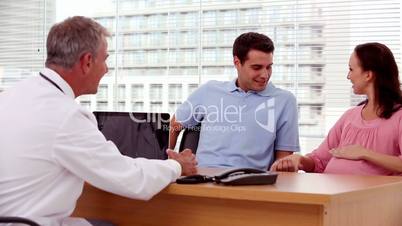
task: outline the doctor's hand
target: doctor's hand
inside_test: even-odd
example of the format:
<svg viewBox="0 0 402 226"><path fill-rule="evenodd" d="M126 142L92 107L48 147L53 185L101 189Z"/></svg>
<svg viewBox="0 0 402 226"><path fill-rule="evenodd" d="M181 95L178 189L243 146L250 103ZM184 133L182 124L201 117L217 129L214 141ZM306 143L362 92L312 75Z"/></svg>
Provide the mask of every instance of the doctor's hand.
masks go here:
<svg viewBox="0 0 402 226"><path fill-rule="evenodd" d="M270 169L270 171L279 171L296 172L300 169L302 168L301 161L302 156L295 154L293 154L280 159L279 159L273 163Z"/></svg>
<svg viewBox="0 0 402 226"><path fill-rule="evenodd" d="M182 175L185 176L193 175L197 173L197 167L196 169L197 163L195 156L190 149L186 149L179 153L176 152L170 149L168 149L167 152L169 158L178 161L182 168Z"/></svg>

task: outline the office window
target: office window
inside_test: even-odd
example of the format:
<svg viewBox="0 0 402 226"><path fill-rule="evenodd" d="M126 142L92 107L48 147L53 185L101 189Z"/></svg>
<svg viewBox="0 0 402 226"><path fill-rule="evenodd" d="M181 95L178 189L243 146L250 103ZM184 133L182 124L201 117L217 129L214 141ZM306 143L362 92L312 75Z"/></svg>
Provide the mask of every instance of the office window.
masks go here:
<svg viewBox="0 0 402 226"><path fill-rule="evenodd" d="M184 69L180 67L180 68L173 67L169 69L169 74L172 75L183 75L185 70L186 69Z"/></svg>
<svg viewBox="0 0 402 226"><path fill-rule="evenodd" d="M126 85L124 84L119 84L117 87L117 98L120 102L121 101L125 100L126 96Z"/></svg>
<svg viewBox="0 0 402 226"><path fill-rule="evenodd" d="M154 65L158 63L160 61L159 56L161 55L157 52L159 51L151 50L146 52L147 59L147 63L150 67L150 65Z"/></svg>
<svg viewBox="0 0 402 226"><path fill-rule="evenodd" d="M169 84L169 94L168 98L169 96L169 101L174 101L181 100L182 98L182 84Z"/></svg>
<svg viewBox="0 0 402 226"><path fill-rule="evenodd" d="M162 102L160 101L151 101L150 104L150 112L162 112L163 110L162 106Z"/></svg>
<svg viewBox="0 0 402 226"><path fill-rule="evenodd" d="M196 33L189 31L187 32L181 32L181 37L182 35L181 39L183 43L183 44L188 45L196 45L197 38L196 37Z"/></svg>
<svg viewBox="0 0 402 226"><path fill-rule="evenodd" d="M98 100L100 100L107 101L108 97L108 86L104 84L100 84L102 85L99 85L97 94L96 95Z"/></svg>
<svg viewBox="0 0 402 226"><path fill-rule="evenodd" d="M164 47L167 43L167 38L168 36L166 32L163 33L159 32L154 32L156 33L151 33L149 36L149 46L153 46L162 47L162 46Z"/></svg>
<svg viewBox="0 0 402 226"><path fill-rule="evenodd" d="M210 49L210 48L208 49L204 49L203 52L203 63L213 63L217 62L218 59L217 54L218 50L214 48L215 49Z"/></svg>
<svg viewBox="0 0 402 226"><path fill-rule="evenodd" d="M197 52L195 52L191 50L185 50L180 53L183 55L179 56L179 58L180 60L187 64L191 64L193 65L197 63L198 61L198 59Z"/></svg>
<svg viewBox="0 0 402 226"><path fill-rule="evenodd" d="M142 100L144 97L144 85L140 84L133 84L131 87L131 99L134 100Z"/></svg>
<svg viewBox="0 0 402 226"><path fill-rule="evenodd" d="M182 102L169 101L168 111L170 114L174 114L176 110L180 105Z"/></svg>
<svg viewBox="0 0 402 226"><path fill-rule="evenodd" d="M135 4L137 2L139 1L132 1L125 0L121 0L120 3L122 8L127 9L135 9L136 5L135 7Z"/></svg>
<svg viewBox="0 0 402 226"><path fill-rule="evenodd" d="M240 36L240 33L235 30L231 29L222 29L220 32L220 37L221 37L220 41L222 45L227 45L232 46L234 41L239 34Z"/></svg>
<svg viewBox="0 0 402 226"><path fill-rule="evenodd" d="M158 17L158 24L157 28L161 29L165 29L167 28L168 14L166 13L162 14L161 13Z"/></svg>
<svg viewBox="0 0 402 226"><path fill-rule="evenodd" d="M144 102L140 101L134 101L132 104L132 106L131 111L136 112L143 112L144 110Z"/></svg>
<svg viewBox="0 0 402 226"><path fill-rule="evenodd" d="M157 68L153 69L149 69L145 71L145 75L154 76L161 76L166 75L167 71L167 69L163 68ZM155 67L156 66L160 65L157 63L162 63L156 61L155 63ZM156 58L160 59L161 55L161 54Z"/></svg>
<svg viewBox="0 0 402 226"><path fill-rule="evenodd" d="M237 23L237 21L236 10L223 10L219 12L219 17L218 21L219 25L233 25Z"/></svg>
<svg viewBox="0 0 402 226"><path fill-rule="evenodd" d="M210 10L212 11L203 11L202 19L203 21L203 26L208 27L213 27L217 25L217 12L214 10Z"/></svg>
<svg viewBox="0 0 402 226"><path fill-rule="evenodd" d="M104 18L99 18L99 23L101 24L111 32L115 32L116 30L114 25L115 19L112 17L102 17ZM53 14L55 12L54 10L54 6L55 5L51 6L50 10ZM55 1L47 1L47 4L54 4ZM43 2L43 0L39 0L41 1L36 1L39 2ZM33 2L32 0L31 2Z"/></svg>
<svg viewBox="0 0 402 226"><path fill-rule="evenodd" d="M148 22L148 28L158 28L159 24L159 15L155 14L154 15L150 15L146 17Z"/></svg>
<svg viewBox="0 0 402 226"><path fill-rule="evenodd" d="M179 28L183 27L184 21L184 14L183 14L179 12L177 12L169 14L168 21L169 19L169 23L168 27L172 28L173 29Z"/></svg>
<svg viewBox="0 0 402 226"><path fill-rule="evenodd" d="M223 71L223 74L226 75L230 76L234 78L235 77L237 77L237 73L236 69L232 66L225 66L223 69L224 73ZM231 58L232 59L233 59L232 55Z"/></svg>
<svg viewBox="0 0 402 226"><path fill-rule="evenodd" d="M230 62L229 64L231 64L233 60L233 55L231 49L226 47L224 48L219 48L217 52L218 53L218 57L217 61L221 64L225 64L226 66L228 63L226 62ZM223 66L222 69L224 68Z"/></svg>
<svg viewBox="0 0 402 226"><path fill-rule="evenodd" d="M251 25L259 24L260 22L260 18L262 15L261 9L259 8L253 8L249 9L240 9L239 14L239 22L240 24Z"/></svg>
<svg viewBox="0 0 402 226"><path fill-rule="evenodd" d="M126 104L125 101L118 101L117 104L117 109L115 110L120 111L125 111Z"/></svg>
<svg viewBox="0 0 402 226"><path fill-rule="evenodd" d="M131 30L138 30L145 27L145 19L141 16L129 16L131 17L126 17L126 22L128 25L128 29Z"/></svg>
<svg viewBox="0 0 402 226"><path fill-rule="evenodd" d="M151 84L149 89L153 91L150 94L150 100L155 101L160 101L162 99L163 95L163 85L161 84Z"/></svg>
<svg viewBox="0 0 402 226"><path fill-rule="evenodd" d="M193 76L191 77L197 76L199 75L199 71L197 67L193 67L189 66L191 67L185 67L185 75L190 77Z"/></svg>
<svg viewBox="0 0 402 226"><path fill-rule="evenodd" d="M107 111L108 109L108 102L106 101L97 101L97 103L96 110L99 111Z"/></svg>
<svg viewBox="0 0 402 226"><path fill-rule="evenodd" d="M136 0L134 1L130 0L126 0L127 3L132 5L131 9L143 9L147 7L147 2L149 1L145 0ZM121 7L124 9L124 6Z"/></svg>
<svg viewBox="0 0 402 226"><path fill-rule="evenodd" d="M217 31L207 31L203 32L203 45L206 46L211 46L209 45L215 46L218 41L218 38Z"/></svg>
<svg viewBox="0 0 402 226"><path fill-rule="evenodd" d="M181 42L180 44L180 32L176 31L171 31L169 34L169 46L175 47L180 46Z"/></svg>
<svg viewBox="0 0 402 226"><path fill-rule="evenodd" d="M349 56L356 44L372 41L381 42L389 46L393 52L401 71L401 2L397 0L376 1L372 0L345 0L322 1L308 0L298 1L292 0L274 1L178 0L173 1L151 0L90 0L80 1L78 5L76 0L24 0L18 1L2 0L0 4L1 13L0 26L2 33L0 40L0 92L22 79L33 76L44 66L46 34L52 24L72 15L87 15L100 22L113 34L108 41L110 55L108 59L109 73L102 79L98 94L88 99L80 99L85 106L92 102L91 110L102 108L117 110L121 108L119 91L107 90L117 84L124 84L128 95L125 99L127 109L133 108L142 111L150 110L152 102L157 102L152 109L161 108L163 112L175 108L169 102L169 84L182 84L182 99L186 99L193 89L189 85L197 86L210 80L230 80L236 77L237 73L233 66L231 50L234 39L243 32L252 31L267 34L275 42L274 69L271 79L277 86L288 89L296 95L300 109L300 135L303 140L323 138L336 120L347 109L361 101L364 97L354 95L351 89L350 82L346 79ZM315 146L306 143L306 147ZM149 84L160 84L155 87Z"/></svg>
<svg viewBox="0 0 402 226"><path fill-rule="evenodd" d="M188 94L189 94L193 93L198 87L198 84L189 84L188 87Z"/></svg>
<svg viewBox="0 0 402 226"><path fill-rule="evenodd" d="M183 26L186 27L190 27L192 28L198 26L198 20L197 15L198 17L198 12L189 12L187 13L182 13L180 19L183 20Z"/></svg>
<svg viewBox="0 0 402 226"><path fill-rule="evenodd" d="M223 73L223 68L216 66L213 66L209 67L204 67L203 70L203 75L213 75L215 76L224 74Z"/></svg>
<svg viewBox="0 0 402 226"><path fill-rule="evenodd" d="M91 109L91 102L89 101L84 100L86 101L80 101L80 105L81 105L89 110Z"/></svg>

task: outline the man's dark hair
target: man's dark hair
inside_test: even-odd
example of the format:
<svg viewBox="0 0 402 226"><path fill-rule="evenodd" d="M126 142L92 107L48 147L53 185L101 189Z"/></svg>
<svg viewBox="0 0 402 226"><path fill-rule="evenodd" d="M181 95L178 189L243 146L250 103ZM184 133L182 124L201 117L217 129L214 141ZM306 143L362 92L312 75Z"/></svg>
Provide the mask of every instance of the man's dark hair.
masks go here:
<svg viewBox="0 0 402 226"><path fill-rule="evenodd" d="M233 56L234 56L238 57L242 65L247 59L248 51L252 50L256 50L261 51L267 53L273 53L274 51L274 45L271 39L268 37L266 35L254 32L247 32L249 33L244 33L237 37L233 45Z"/></svg>

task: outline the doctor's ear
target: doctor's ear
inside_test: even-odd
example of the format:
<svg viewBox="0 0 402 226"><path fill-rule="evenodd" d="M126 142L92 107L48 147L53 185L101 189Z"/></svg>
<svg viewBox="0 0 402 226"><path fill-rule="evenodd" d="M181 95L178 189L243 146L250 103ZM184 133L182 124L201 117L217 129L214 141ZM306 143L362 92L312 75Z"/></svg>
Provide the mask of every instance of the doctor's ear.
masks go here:
<svg viewBox="0 0 402 226"><path fill-rule="evenodd" d="M93 61L92 63L93 57L91 53L84 53L80 58L80 64L82 69L85 74L88 73L89 70L92 65Z"/></svg>

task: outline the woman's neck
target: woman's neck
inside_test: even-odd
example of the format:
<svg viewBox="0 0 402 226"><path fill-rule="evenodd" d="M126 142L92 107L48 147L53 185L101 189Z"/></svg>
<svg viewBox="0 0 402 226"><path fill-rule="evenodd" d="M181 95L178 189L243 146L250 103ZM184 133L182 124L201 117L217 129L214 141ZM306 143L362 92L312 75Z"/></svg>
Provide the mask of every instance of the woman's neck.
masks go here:
<svg viewBox="0 0 402 226"><path fill-rule="evenodd" d="M365 105L362 110L362 118L365 120L370 120L377 119L379 116L379 107L378 105L374 103L374 101L369 99Z"/></svg>

